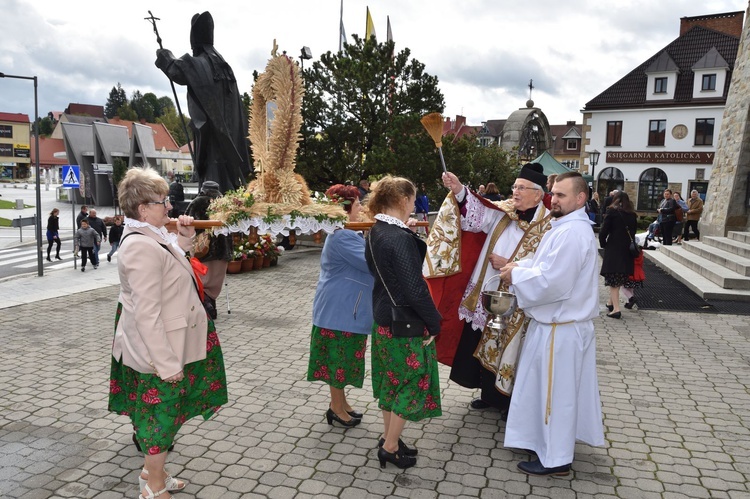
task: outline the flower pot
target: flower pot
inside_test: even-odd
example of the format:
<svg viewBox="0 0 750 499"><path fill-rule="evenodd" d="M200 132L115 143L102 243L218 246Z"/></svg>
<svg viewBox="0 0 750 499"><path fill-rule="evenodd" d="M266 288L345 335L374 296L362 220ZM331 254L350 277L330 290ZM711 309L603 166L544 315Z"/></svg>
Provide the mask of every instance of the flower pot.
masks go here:
<svg viewBox="0 0 750 499"><path fill-rule="evenodd" d="M270 267L271 263L271 257L269 256L264 256L263 258L263 262L262 266L265 267Z"/></svg>
<svg viewBox="0 0 750 499"><path fill-rule="evenodd" d="M227 273L233 274L237 274L241 272L242 261L229 261L227 267Z"/></svg>
<svg viewBox="0 0 750 499"><path fill-rule="evenodd" d="M248 229L247 241L252 245L256 244L258 241L258 237L257 228L252 226Z"/></svg>
<svg viewBox="0 0 750 499"><path fill-rule="evenodd" d="M253 259L253 266L254 270L260 270L263 266L263 256L258 256Z"/></svg>
<svg viewBox="0 0 750 499"><path fill-rule="evenodd" d="M241 261L241 268L242 272L245 272L253 270L253 260L249 258Z"/></svg>

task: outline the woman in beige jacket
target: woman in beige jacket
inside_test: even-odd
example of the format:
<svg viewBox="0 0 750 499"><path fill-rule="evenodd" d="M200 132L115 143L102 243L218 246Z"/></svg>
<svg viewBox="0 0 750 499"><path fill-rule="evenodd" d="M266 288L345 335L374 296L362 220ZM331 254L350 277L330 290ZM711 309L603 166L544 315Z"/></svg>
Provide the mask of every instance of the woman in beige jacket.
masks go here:
<svg viewBox="0 0 750 499"><path fill-rule="evenodd" d="M125 215L125 227L119 248L118 269L121 284L112 354L109 405L110 410L130 417L138 443L145 455L144 467L139 477L141 498L170 497L168 492L182 490L186 482L170 477L164 468L168 449L181 425L189 419L200 415L207 419L227 401L226 381L222 354L215 328L205 312L199 292L199 284L189 260L189 253L195 233L192 217L180 216L177 225L178 235L167 232L166 227L170 207L167 182L150 168L132 168L119 185L119 203Z"/></svg>

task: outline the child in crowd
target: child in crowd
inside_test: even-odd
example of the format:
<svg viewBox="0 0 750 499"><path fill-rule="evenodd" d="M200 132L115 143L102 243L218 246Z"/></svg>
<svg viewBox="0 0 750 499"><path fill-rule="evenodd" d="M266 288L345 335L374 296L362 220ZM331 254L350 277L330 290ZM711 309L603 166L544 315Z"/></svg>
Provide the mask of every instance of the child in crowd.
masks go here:
<svg viewBox="0 0 750 499"><path fill-rule="evenodd" d="M637 305L637 300L634 294L634 289L640 287L642 288L645 280L645 275L643 267L643 261L644 257L642 247L639 256L634 259L634 268L633 273L624 284L621 290L627 301L624 305L625 308L632 309L634 305ZM644 246L648 244L647 241L644 241Z"/></svg>
<svg viewBox="0 0 750 499"><path fill-rule="evenodd" d="M85 273L85 270L87 255L94 269L98 268L94 251L94 247L100 245L101 241L101 237L98 232L89 226L88 220L85 219L81 221L81 228L76 231L75 238L75 242L81 254L81 271Z"/></svg>

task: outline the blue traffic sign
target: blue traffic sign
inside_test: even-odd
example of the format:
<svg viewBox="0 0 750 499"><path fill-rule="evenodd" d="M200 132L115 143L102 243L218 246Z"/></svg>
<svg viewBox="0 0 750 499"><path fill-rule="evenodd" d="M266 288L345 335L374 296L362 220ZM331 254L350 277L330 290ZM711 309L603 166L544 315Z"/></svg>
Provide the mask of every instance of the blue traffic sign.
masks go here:
<svg viewBox="0 0 750 499"><path fill-rule="evenodd" d="M63 179L63 183L62 187L67 188L79 188L80 184L80 167L77 165L64 165L62 168Z"/></svg>

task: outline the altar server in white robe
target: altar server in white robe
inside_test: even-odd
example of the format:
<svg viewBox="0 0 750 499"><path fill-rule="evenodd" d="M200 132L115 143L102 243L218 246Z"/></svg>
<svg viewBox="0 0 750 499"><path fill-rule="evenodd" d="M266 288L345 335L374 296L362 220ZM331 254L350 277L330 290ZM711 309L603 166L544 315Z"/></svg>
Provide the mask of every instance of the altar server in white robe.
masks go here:
<svg viewBox="0 0 750 499"><path fill-rule="evenodd" d="M518 304L531 319L519 361L516 382L505 432L505 446L530 450L536 453L537 459L519 463L517 467L528 475L568 475L573 460L576 440L595 446L604 446L604 439L600 399L596 368L596 343L593 319L599 315L597 256L596 239L584 207L587 199L588 187L578 172L567 172L557 177L552 190L552 227L544 236L532 259L509 264L501 270L501 278L516 296Z"/></svg>

